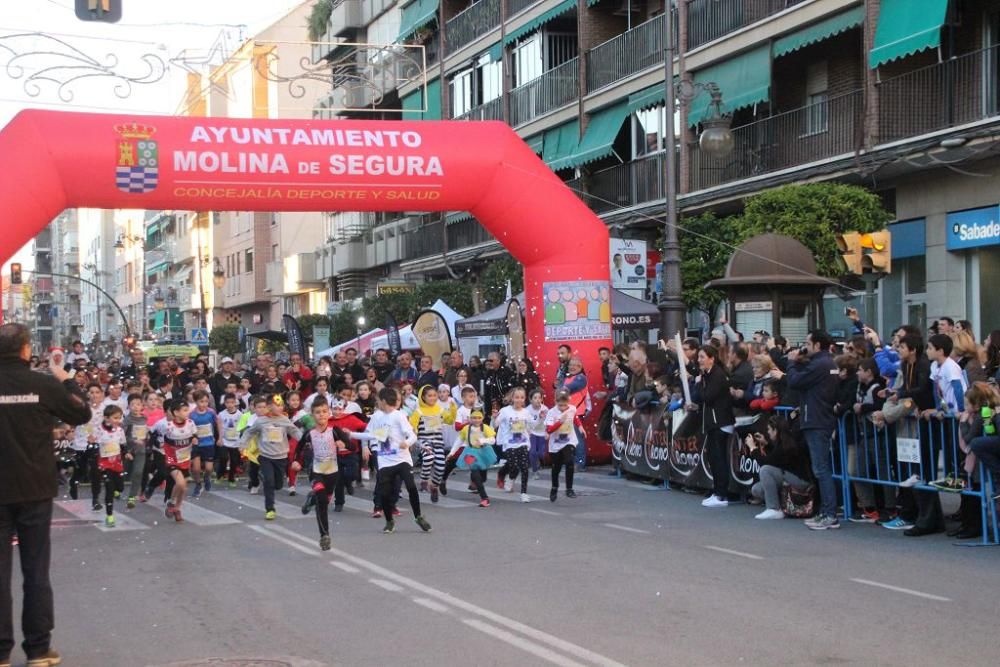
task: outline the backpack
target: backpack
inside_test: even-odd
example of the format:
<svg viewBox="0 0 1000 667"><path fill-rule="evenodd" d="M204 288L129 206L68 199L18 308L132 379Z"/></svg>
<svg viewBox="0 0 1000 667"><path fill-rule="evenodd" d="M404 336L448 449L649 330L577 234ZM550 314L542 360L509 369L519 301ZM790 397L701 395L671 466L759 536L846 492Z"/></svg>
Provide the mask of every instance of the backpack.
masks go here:
<svg viewBox="0 0 1000 667"><path fill-rule="evenodd" d="M815 513L815 490L813 484L803 489L797 489L783 482L780 492L780 505L782 510L786 516L794 518L811 518Z"/></svg>

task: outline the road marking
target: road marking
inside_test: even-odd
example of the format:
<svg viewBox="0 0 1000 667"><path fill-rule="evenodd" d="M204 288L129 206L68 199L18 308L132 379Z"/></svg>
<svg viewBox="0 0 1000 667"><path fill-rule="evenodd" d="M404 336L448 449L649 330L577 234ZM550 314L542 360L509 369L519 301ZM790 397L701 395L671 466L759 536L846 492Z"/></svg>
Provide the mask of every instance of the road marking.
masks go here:
<svg viewBox="0 0 1000 667"><path fill-rule="evenodd" d="M259 496L255 498L250 496L249 493L234 494L228 492L224 493L213 493L211 497L220 498L242 505L252 512L263 511L263 493ZM275 501L274 505L276 511L281 518L286 519L299 519L306 518L309 516L301 514L301 507L279 501Z"/></svg>
<svg viewBox="0 0 1000 667"><path fill-rule="evenodd" d="M703 548L726 554L738 556L754 560L763 560L764 557L748 553L710 545L703 545Z"/></svg>
<svg viewBox="0 0 1000 667"><path fill-rule="evenodd" d="M207 509L193 502L188 501L183 503L181 509L184 520L199 526L212 526L244 523L242 521L224 514Z"/></svg>
<svg viewBox="0 0 1000 667"><path fill-rule="evenodd" d="M620 525L611 523L604 523L603 526L614 529L629 532L640 534L650 534L650 531L643 530Z"/></svg>
<svg viewBox="0 0 1000 667"><path fill-rule="evenodd" d="M457 609L480 617L565 653L602 667L626 667L621 663L577 645L481 607L374 564L338 549L331 549L330 554L349 562L376 575L396 582ZM281 526L275 525L259 531L265 534L278 532L301 541L309 541L305 537ZM520 647L525 644L524 639L518 639Z"/></svg>
<svg viewBox="0 0 1000 667"><path fill-rule="evenodd" d="M329 564L345 572L352 574L356 574L360 572L360 570L352 566L339 562L333 561Z"/></svg>
<svg viewBox="0 0 1000 667"><path fill-rule="evenodd" d="M463 623L481 632L555 664L565 667L584 667L582 664L548 649L530 642L526 642L520 637L477 619L463 619Z"/></svg>
<svg viewBox="0 0 1000 667"><path fill-rule="evenodd" d="M105 515L104 510L94 511L90 500L67 500L65 501L57 501L56 505L80 520L84 521L104 532L139 530L148 530L150 527L122 513L115 514L116 527L108 527L104 525Z"/></svg>
<svg viewBox="0 0 1000 667"><path fill-rule="evenodd" d="M547 510L536 508L529 508L528 507L529 511L552 516L562 516L562 514L558 512Z"/></svg>
<svg viewBox="0 0 1000 667"><path fill-rule="evenodd" d="M248 528L254 531L277 540L307 555L314 556L318 556L321 552L310 549L292 541L274 534L262 526L248 525Z"/></svg>
<svg viewBox="0 0 1000 667"><path fill-rule="evenodd" d="M446 613L450 612L450 608L442 604L426 598L414 597L412 599L414 603L431 610L441 613Z"/></svg>
<svg viewBox="0 0 1000 667"><path fill-rule="evenodd" d="M391 592L400 592L404 590L403 587L389 581L383 579L371 578L367 581L377 586Z"/></svg>
<svg viewBox="0 0 1000 667"><path fill-rule="evenodd" d="M865 579L851 578L850 580L856 583L884 589L941 602L951 602L951 599L910 589L895 586Z"/></svg>

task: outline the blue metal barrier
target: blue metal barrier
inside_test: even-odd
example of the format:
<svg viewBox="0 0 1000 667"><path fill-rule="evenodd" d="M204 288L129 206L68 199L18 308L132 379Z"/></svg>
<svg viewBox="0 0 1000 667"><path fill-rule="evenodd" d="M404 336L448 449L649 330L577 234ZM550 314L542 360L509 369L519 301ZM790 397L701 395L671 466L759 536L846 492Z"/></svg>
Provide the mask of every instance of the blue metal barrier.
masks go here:
<svg viewBox="0 0 1000 667"><path fill-rule="evenodd" d="M856 495L870 498L874 507L876 489L900 489L902 483L915 476L917 482L908 488L920 491L942 492L929 483L949 475L966 482L961 495L975 497L979 503L982 537L979 543L964 543L970 545L1000 545L997 504L993 499L996 488L990 471L979 461L974 476L964 471L965 456L959 445L959 424L953 417L925 419L907 417L893 424L878 426L865 416L852 414L843 415L838 429L845 517L850 518L852 510L852 484ZM886 504L896 501L890 499L893 494L885 494Z"/></svg>

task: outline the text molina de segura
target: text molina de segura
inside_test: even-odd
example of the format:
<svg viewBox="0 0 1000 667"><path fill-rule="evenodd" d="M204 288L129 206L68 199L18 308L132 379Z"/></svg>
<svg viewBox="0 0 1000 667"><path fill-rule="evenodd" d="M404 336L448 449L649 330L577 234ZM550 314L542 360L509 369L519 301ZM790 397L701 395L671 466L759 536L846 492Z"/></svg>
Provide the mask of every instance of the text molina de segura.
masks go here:
<svg viewBox="0 0 1000 667"><path fill-rule="evenodd" d="M173 168L178 173L290 174L294 171L284 153L272 149L276 146L317 146L404 149L419 149L424 141L419 132L391 130L366 130L217 127L194 126L190 142L216 144L209 150L175 150L173 154ZM376 176L439 177L444 175L439 156L387 154L361 154L346 152L328 155L326 168L329 174L339 176ZM248 150L229 150L233 144L250 146ZM296 160L313 157L308 155L296 156ZM267 147L271 150L252 150L259 147Z"/></svg>

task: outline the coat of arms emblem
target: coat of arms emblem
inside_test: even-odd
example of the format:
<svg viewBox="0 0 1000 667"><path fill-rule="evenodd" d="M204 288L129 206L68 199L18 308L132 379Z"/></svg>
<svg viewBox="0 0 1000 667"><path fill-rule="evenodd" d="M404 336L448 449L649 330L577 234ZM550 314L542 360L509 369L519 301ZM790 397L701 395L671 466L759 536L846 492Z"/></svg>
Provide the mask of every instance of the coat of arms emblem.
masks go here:
<svg viewBox="0 0 1000 667"><path fill-rule="evenodd" d="M157 188L159 163L157 143L151 138L156 131L155 127L139 123L127 123L115 126L115 130L118 134L118 156L116 170L116 184L119 190L128 193L145 193Z"/></svg>

